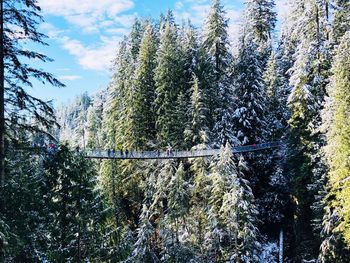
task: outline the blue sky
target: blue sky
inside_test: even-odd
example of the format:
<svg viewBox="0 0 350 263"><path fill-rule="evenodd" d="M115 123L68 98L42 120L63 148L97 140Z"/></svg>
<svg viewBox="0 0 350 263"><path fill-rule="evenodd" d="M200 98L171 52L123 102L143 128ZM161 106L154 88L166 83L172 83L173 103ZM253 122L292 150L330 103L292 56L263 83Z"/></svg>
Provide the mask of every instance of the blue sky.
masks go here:
<svg viewBox="0 0 350 263"><path fill-rule="evenodd" d="M76 96L86 91L90 94L107 86L111 74L110 67L117 50L118 44L123 35L127 34L135 17L144 17L157 18L162 12L172 9L178 21L190 19L195 26L202 27L210 6L210 0L97 0L38 0L45 22L39 26L39 30L49 36L47 40L48 46L35 48L54 59L54 62L35 65L53 74L65 84L66 88L57 88L36 84L31 93L40 98L47 100L53 100L56 105L71 100ZM230 22L229 30L232 41L236 38L242 14L244 0L222 0ZM277 8L281 13L284 9L283 0L277 0Z"/></svg>

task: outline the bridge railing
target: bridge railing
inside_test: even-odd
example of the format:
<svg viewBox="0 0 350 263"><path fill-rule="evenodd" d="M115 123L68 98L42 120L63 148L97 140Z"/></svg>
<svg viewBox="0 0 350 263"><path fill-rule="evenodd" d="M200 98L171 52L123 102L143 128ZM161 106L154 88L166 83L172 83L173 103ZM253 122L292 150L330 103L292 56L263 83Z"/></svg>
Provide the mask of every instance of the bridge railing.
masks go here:
<svg viewBox="0 0 350 263"><path fill-rule="evenodd" d="M92 150L86 151L86 156L90 158L123 159L160 159L183 158L187 158L202 157L211 156L219 154L220 149L210 149L187 151L179 151L175 150L167 151L129 151L128 153L119 151L112 151L96 149L97 150ZM264 143L251 145L241 146L232 147L233 153L238 153L249 152L277 147L281 145L281 141L276 141L274 142Z"/></svg>

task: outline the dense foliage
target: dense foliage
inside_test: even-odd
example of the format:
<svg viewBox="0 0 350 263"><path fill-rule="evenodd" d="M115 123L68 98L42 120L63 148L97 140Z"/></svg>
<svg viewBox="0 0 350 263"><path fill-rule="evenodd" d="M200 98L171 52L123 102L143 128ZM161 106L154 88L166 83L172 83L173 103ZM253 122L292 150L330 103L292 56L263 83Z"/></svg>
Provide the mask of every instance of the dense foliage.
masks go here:
<svg viewBox="0 0 350 263"><path fill-rule="evenodd" d="M349 166L350 44L350 6L347 1L289 0L292 13L283 21L279 40L274 40L276 21L275 2L271 0L247 0L237 50L232 52L225 9L219 0L213 0L203 30L196 29L189 22L179 25L171 11L154 21L136 19L128 35L120 42L111 80L107 88L92 95L83 94L69 105L59 107L56 115L62 129L51 131L72 148L62 143L55 151L13 151L8 157L7 171L11 179L7 182L4 196L7 204L0 218L0 249L5 262L262 262L278 262L278 255L288 262L348 262L350 254ZM181 150L220 148L220 155L209 158L154 160L115 160L87 161L79 149L148 150L165 150L170 148ZM285 141L281 148L233 155L232 146L258 143L276 140ZM19 139L47 142L46 136L30 136L27 131L21 129ZM284 238L279 251L279 237Z"/></svg>

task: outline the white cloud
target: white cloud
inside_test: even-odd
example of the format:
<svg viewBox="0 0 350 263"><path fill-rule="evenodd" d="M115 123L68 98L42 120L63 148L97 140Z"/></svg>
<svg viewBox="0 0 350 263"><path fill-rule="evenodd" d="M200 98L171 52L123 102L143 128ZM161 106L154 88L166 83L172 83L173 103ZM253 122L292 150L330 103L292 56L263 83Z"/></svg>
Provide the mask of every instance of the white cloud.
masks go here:
<svg viewBox="0 0 350 263"><path fill-rule="evenodd" d="M106 20L114 21L125 26L125 18L120 18L121 22L117 21L119 14L128 10L134 7L134 2L131 0L98 0L100 1L92 0L39 0L39 4L45 13L57 16L63 16L69 23L79 27L85 32L91 33L95 33L101 28L108 26L113 26L114 23L110 23L106 26Z"/></svg>
<svg viewBox="0 0 350 263"><path fill-rule="evenodd" d="M84 45L81 41L64 36L61 40L64 49L65 49L72 55L76 58L79 64L85 69L100 71L107 71L110 67L113 59L116 53L117 47L117 43L119 42L119 38L115 37L108 38L104 37L101 38L101 43L97 46L88 46Z"/></svg>
<svg viewBox="0 0 350 263"><path fill-rule="evenodd" d="M55 39L56 38L65 31L59 29L53 25L45 22L40 24L40 30L46 32L46 35L51 38Z"/></svg>
<svg viewBox="0 0 350 263"><path fill-rule="evenodd" d="M43 11L51 14L58 15L66 16L80 14L85 14L87 13L97 15L101 15L106 14L109 16L113 16L117 14L127 10L133 7L134 3L130 0L98 0L100 1L92 0L45 0L39 0L39 5L42 7Z"/></svg>
<svg viewBox="0 0 350 263"><path fill-rule="evenodd" d="M184 5L181 1L179 1L175 3L175 9L182 9Z"/></svg>
<svg viewBox="0 0 350 263"><path fill-rule="evenodd" d="M57 77L61 80L65 80L72 81L77 80L82 78L81 76L77 75L64 75Z"/></svg>

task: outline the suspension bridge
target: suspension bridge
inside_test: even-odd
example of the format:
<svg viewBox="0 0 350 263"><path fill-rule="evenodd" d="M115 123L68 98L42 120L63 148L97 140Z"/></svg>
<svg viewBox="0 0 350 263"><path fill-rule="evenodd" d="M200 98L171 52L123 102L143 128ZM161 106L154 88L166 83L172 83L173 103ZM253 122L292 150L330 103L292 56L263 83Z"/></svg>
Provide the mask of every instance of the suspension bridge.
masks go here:
<svg viewBox="0 0 350 263"><path fill-rule="evenodd" d="M122 151L116 151L95 149L85 151L85 157L92 159L178 159L191 158L208 157L220 154L220 149L209 149L186 151L169 150L165 151L128 151L130 152ZM281 141L275 141L273 142L265 143L249 145L232 147L232 153L240 153L253 152L268 149L281 147L282 143Z"/></svg>

